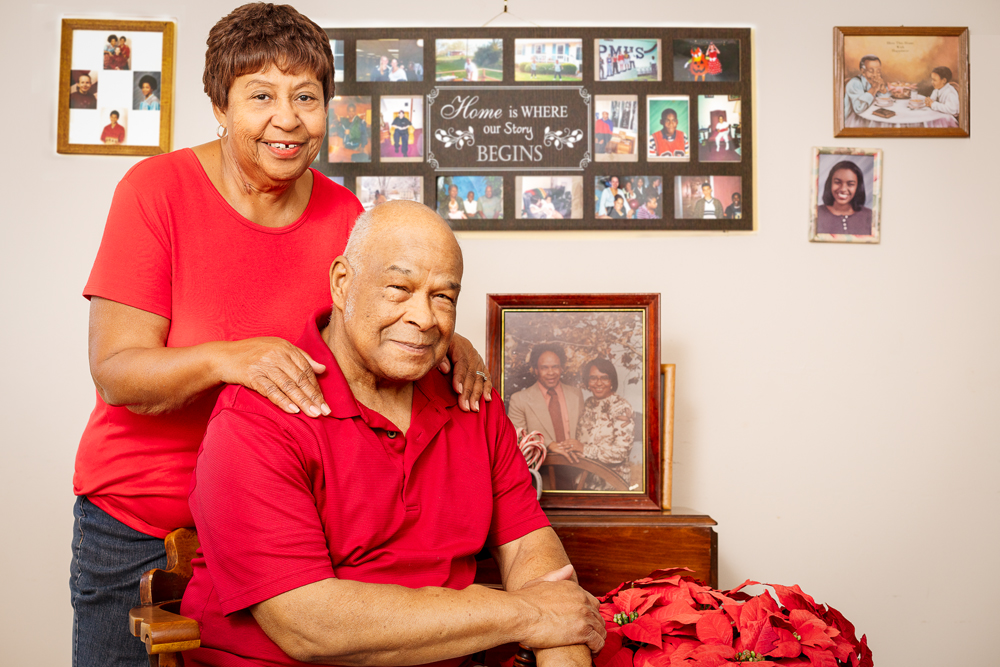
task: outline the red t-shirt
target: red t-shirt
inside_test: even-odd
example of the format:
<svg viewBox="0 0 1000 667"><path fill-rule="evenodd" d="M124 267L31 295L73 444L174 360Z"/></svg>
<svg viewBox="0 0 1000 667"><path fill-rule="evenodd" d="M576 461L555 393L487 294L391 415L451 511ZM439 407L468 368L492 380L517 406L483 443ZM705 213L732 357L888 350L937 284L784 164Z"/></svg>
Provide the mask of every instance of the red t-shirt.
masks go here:
<svg viewBox="0 0 1000 667"><path fill-rule="evenodd" d="M414 385L411 424L404 437L390 421L357 402L319 330L329 319L329 308L316 314L296 344L328 368L319 381L333 414L317 419L285 413L255 392L233 385L220 396L198 455L189 501L202 544L180 612L200 621L202 648L184 654L186 665L296 665L263 633L247 608L284 592L329 578L417 587L434 586L462 589L473 583L476 555L484 545L499 546L549 524L537 501L524 460L498 394L477 413L461 412L447 377L434 370ZM438 664L458 665L461 657Z"/></svg>
<svg viewBox="0 0 1000 667"><path fill-rule="evenodd" d="M129 170L116 189L101 245L84 296L99 296L171 319L166 347L183 347L211 341L229 341L261 336L278 336L292 341L299 333L302 321L317 309L330 304L328 273L332 260L343 251L351 226L362 208L354 194L314 171L310 202L298 221L280 228L269 228L250 222L229 205L212 184L193 151L186 149L144 160ZM194 457L221 386L181 409L162 416L140 416L123 407L108 406L99 396L78 448L74 481L75 495L85 495L105 511L135 530L161 538L174 528L193 525L186 498Z"/></svg>

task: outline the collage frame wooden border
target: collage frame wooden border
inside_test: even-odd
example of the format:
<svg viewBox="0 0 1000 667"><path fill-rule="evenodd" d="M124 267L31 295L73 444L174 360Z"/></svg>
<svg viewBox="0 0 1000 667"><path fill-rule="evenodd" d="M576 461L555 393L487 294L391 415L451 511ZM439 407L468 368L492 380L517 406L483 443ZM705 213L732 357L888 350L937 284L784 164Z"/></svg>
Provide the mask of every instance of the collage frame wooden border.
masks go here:
<svg viewBox="0 0 1000 667"><path fill-rule="evenodd" d="M691 147L690 162L647 162L642 149L636 162L592 162L582 171L553 170L529 175L583 176L583 216L579 219L544 220L515 218L515 178L520 172L479 172L475 175L503 175L503 219L494 220L452 220L455 231L585 230L751 231L756 228L754 217L754 141L752 33L750 28L615 27L478 28L408 28L325 29L330 40L342 40L344 81L336 83L337 96L371 96L373 124L377 124L381 95L428 95L435 86L435 40L440 39L503 39L503 80L499 85L513 85L514 39L543 38L582 39L582 81L567 81L566 85L582 85L592 95L636 95L639 101L639 148L647 143L646 95L674 94L690 96L689 137L697 137L697 95L739 95L741 100L741 162L699 162L696 144ZM661 63L663 73L661 82L595 82L594 39L660 39L663 51L672 53L673 40L739 40L740 77L738 81L673 81L672 59ZM595 176L662 176L661 218L653 220L608 220L595 218ZM673 218L675 176L737 176L741 178L742 218L731 220ZM423 40L423 82L360 82L356 80L357 63L356 42L363 39ZM382 163L377 154L377 127L368 129L373 141L371 162L329 164L327 141L313 166L329 176L344 177L344 185L354 192L358 176L423 176L423 203L437 209L437 177L454 174L437 172L425 161L418 163ZM530 82L517 82L518 87L536 85ZM593 135L593 119L588 130Z"/></svg>
<svg viewBox="0 0 1000 667"><path fill-rule="evenodd" d="M145 21L102 19L63 19L61 26L60 73L59 80L57 140L57 152L64 154L90 154L147 156L170 152L172 144L172 128L174 97L174 65L176 24L172 21ZM159 141L157 145L140 146L125 144L116 145L94 144L71 144L69 140L70 110L69 106L73 45L73 33L78 30L110 31L135 33L142 32L163 32L163 40L159 97L160 107Z"/></svg>

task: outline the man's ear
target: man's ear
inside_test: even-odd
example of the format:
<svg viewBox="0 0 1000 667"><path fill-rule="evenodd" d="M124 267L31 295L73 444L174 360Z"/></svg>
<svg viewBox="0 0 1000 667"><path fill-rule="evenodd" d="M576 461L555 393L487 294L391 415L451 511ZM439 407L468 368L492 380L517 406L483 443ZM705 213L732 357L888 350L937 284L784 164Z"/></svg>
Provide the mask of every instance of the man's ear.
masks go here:
<svg viewBox="0 0 1000 667"><path fill-rule="evenodd" d="M341 255L335 259L330 268L330 284L331 296L333 304L341 310L346 309L346 296L354 275L354 271L345 256Z"/></svg>

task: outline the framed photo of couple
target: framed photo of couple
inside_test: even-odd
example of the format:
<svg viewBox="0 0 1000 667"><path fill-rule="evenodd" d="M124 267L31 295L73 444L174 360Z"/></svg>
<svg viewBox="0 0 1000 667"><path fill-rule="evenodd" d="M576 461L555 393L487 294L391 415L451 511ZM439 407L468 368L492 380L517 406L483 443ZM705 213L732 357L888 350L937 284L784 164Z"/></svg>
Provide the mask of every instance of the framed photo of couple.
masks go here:
<svg viewBox="0 0 1000 667"><path fill-rule="evenodd" d="M63 19L60 64L57 152L75 154L152 155L171 151L175 25L172 21L144 21Z"/></svg>
<svg viewBox="0 0 1000 667"><path fill-rule="evenodd" d="M488 296L487 363L520 442L526 435L544 443L545 456L538 467L541 479L541 506L548 508L653 509L669 508L669 476L669 454L663 458L661 410L664 390L672 395L673 367L664 381L659 360L659 294L493 294Z"/></svg>
<svg viewBox="0 0 1000 667"><path fill-rule="evenodd" d="M834 32L834 129L836 137L970 137L969 31L963 27L835 27Z"/></svg>

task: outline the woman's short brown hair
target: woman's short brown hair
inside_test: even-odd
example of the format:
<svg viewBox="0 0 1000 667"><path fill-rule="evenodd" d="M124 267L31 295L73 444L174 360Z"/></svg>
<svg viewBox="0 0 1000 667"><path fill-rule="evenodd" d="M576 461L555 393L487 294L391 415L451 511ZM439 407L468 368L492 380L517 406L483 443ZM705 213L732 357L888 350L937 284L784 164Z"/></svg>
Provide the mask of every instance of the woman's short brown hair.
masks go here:
<svg viewBox="0 0 1000 667"><path fill-rule="evenodd" d="M224 110L228 107L228 93L235 79L248 73L261 72L273 64L284 72L298 72L304 70L312 72L322 85L326 104L334 94L334 61L329 39L324 31L315 23L290 6L257 2L241 6L222 19L211 29L207 41L206 63L203 77L204 87L214 106Z"/></svg>

